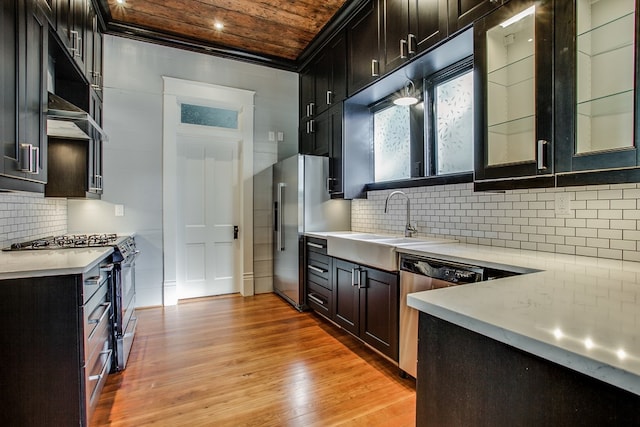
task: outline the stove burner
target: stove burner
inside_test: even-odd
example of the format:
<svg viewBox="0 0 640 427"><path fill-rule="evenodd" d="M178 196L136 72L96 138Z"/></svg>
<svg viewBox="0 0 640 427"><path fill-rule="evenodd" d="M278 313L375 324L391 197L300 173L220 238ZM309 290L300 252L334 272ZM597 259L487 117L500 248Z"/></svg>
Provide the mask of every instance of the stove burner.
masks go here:
<svg viewBox="0 0 640 427"><path fill-rule="evenodd" d="M85 234L53 236L20 243L13 243L10 247L2 250L18 250L41 249L81 248L112 246L118 238L117 234L111 233L109 234L93 234L89 235Z"/></svg>

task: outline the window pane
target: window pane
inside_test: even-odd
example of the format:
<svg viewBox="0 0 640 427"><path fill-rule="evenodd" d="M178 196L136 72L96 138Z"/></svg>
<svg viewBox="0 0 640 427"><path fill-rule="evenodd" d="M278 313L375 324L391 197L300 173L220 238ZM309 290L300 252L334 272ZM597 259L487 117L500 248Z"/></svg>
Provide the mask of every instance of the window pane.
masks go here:
<svg viewBox="0 0 640 427"><path fill-rule="evenodd" d="M238 112L236 111L204 106L185 104L181 104L181 123L233 129L238 129Z"/></svg>
<svg viewBox="0 0 640 427"><path fill-rule="evenodd" d="M437 85L435 91L435 98L436 146L437 152L436 163L437 175L473 171L473 72L469 71L441 84Z"/></svg>
<svg viewBox="0 0 640 427"><path fill-rule="evenodd" d="M410 111L408 106L394 106L375 113L374 118L374 136L375 182L395 180L410 178Z"/></svg>

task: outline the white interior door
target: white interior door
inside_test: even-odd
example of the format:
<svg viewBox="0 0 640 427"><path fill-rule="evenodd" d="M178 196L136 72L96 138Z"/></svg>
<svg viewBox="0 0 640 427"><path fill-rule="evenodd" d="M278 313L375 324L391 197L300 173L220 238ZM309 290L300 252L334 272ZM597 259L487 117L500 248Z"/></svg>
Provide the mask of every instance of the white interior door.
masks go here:
<svg viewBox="0 0 640 427"><path fill-rule="evenodd" d="M177 264L177 293L179 299L218 295L239 292L239 284L235 276L237 259L237 242L234 238L234 226L238 224L238 208L239 204L238 191L238 143L222 141L210 136L179 136L177 140L178 163L177 178L178 259Z"/></svg>

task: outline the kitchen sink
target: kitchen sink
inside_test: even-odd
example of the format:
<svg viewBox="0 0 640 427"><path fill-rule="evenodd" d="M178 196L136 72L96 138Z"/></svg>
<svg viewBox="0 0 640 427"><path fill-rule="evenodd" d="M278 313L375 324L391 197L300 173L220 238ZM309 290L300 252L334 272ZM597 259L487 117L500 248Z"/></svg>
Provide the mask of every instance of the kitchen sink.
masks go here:
<svg viewBox="0 0 640 427"><path fill-rule="evenodd" d="M417 238L385 235L368 233L338 233L327 235L327 251L328 255L339 258L388 271L398 271L398 259L397 248L416 245L440 244L457 242L450 239L426 238Z"/></svg>

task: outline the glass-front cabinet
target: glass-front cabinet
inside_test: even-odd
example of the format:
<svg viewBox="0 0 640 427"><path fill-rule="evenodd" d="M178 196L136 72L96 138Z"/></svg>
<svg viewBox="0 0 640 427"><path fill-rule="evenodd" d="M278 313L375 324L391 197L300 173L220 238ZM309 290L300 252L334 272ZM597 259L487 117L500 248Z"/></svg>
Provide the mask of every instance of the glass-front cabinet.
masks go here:
<svg viewBox="0 0 640 427"><path fill-rule="evenodd" d="M552 157L553 67L552 57L553 23L551 1L532 1L512 0L474 24L475 50L474 62L476 99L483 100L476 115L476 153L475 168L476 180L487 180L511 177L544 176L552 177L553 171Z"/></svg>
<svg viewBox="0 0 640 427"><path fill-rule="evenodd" d="M562 172L588 171L617 168L634 167L638 165L636 106L638 102L636 87L638 72L636 49L637 29L636 0L575 0L558 6L556 22L566 22L570 25L558 25L557 68L557 82L570 81L575 83L571 86L562 88L566 96L557 100L557 137L562 143L557 146L559 185L570 179L562 176Z"/></svg>

